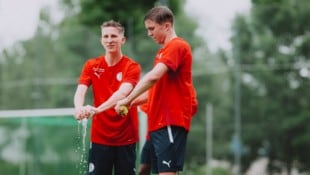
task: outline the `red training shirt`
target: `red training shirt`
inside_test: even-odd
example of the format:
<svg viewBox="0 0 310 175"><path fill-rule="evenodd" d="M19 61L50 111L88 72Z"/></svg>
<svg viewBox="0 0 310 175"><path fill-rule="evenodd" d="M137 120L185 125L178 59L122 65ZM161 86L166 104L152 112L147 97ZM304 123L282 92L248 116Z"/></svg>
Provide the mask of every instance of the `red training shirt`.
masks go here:
<svg viewBox="0 0 310 175"><path fill-rule="evenodd" d="M158 51L153 64L161 63L165 64L169 69L167 73L149 90L148 107L148 120L149 132L159 129L168 125L180 126L184 128L188 131L190 130L191 120L192 116L196 113L197 105L196 93L192 81L192 58L191 49L188 43L181 38L177 37L170 41Z"/></svg>
<svg viewBox="0 0 310 175"><path fill-rule="evenodd" d="M94 106L98 106L107 100L113 93L119 89L120 85L124 82L130 83L134 86L136 85L140 77L141 70L140 65L127 56L123 56L122 58L116 65L109 67L106 62L104 56L99 57L87 60L80 75L79 84L84 84L88 86L92 85ZM91 141L95 143L113 146L120 146L135 143L138 141L138 115L136 107L132 107L129 111L127 116L122 117L117 114L113 108L107 110L94 116L92 120L91 135Z"/></svg>

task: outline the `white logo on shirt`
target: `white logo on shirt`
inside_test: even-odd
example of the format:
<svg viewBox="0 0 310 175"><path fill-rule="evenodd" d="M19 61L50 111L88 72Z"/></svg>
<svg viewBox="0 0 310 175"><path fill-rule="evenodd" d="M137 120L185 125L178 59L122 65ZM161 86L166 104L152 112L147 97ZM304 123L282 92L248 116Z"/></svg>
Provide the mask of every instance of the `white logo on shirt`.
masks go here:
<svg viewBox="0 0 310 175"><path fill-rule="evenodd" d="M116 76L116 79L119 81L123 80L122 79L122 72L118 72Z"/></svg>

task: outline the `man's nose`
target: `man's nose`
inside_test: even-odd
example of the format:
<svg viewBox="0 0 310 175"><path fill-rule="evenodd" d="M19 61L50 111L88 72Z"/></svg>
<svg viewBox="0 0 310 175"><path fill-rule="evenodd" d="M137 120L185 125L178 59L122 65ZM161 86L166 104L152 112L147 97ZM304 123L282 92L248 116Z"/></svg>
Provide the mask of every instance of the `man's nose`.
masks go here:
<svg viewBox="0 0 310 175"><path fill-rule="evenodd" d="M113 40L113 38L111 37L107 37L107 42L112 42Z"/></svg>

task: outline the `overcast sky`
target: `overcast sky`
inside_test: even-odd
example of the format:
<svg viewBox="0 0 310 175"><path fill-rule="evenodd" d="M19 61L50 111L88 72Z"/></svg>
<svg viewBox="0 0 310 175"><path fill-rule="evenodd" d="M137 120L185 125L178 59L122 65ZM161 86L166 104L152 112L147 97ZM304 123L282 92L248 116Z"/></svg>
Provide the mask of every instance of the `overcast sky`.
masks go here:
<svg viewBox="0 0 310 175"><path fill-rule="evenodd" d="M230 23L236 13L247 13L250 7L250 0L187 0L185 9L188 14L194 16L198 21L200 26L197 32L199 34L206 39L211 50L215 50L220 47L228 49L230 46L227 41L230 35ZM57 0L0 0L0 49L11 46L10 45L14 42L32 37L38 21L38 14L41 7L45 5L52 5L55 9L56 7Z"/></svg>
<svg viewBox="0 0 310 175"><path fill-rule="evenodd" d="M4 47L10 46L14 42L20 40L27 39L33 36L38 22L39 15L39 11L42 6L52 4L56 4L57 0L0 0L0 49Z"/></svg>
<svg viewBox="0 0 310 175"><path fill-rule="evenodd" d="M211 50L215 50L220 47L222 48L229 49L230 47L228 40L230 36L230 29L231 23L234 17L238 13L244 14L249 12L251 5L249 0L187 0L186 4L185 9L187 13L194 16L198 21L200 26L197 32L200 35L205 38Z"/></svg>

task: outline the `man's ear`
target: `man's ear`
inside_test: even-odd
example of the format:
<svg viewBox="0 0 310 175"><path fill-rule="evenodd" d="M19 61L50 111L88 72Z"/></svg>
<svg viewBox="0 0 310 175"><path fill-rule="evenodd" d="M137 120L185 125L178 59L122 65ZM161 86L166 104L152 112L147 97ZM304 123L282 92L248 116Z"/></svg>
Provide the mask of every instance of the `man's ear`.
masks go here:
<svg viewBox="0 0 310 175"><path fill-rule="evenodd" d="M169 22L165 22L164 27L165 25L165 28L169 30L170 29L172 28L172 24Z"/></svg>
<svg viewBox="0 0 310 175"><path fill-rule="evenodd" d="M126 40L126 39L125 35L122 39L122 44L125 44Z"/></svg>

